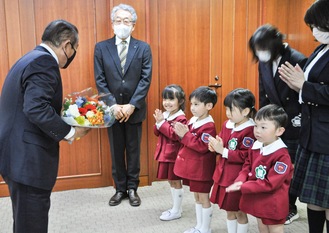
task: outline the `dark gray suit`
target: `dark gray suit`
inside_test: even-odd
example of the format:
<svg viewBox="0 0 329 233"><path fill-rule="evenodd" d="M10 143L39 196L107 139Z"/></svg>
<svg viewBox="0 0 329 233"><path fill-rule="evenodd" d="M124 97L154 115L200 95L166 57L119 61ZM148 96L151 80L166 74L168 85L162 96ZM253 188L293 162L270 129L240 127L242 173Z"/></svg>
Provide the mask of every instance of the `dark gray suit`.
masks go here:
<svg viewBox="0 0 329 233"><path fill-rule="evenodd" d="M61 120L60 113L62 105L62 83L58 64L53 56L43 47L37 46L34 50L28 53L16 62L11 69L8 74L3 85L0 100L0 173L8 184L10 189L14 212L14 215L20 212L21 216L15 216L19 218L25 218L26 211L15 211L16 207L16 198L21 188L41 194L43 200L39 200L34 203L25 203L35 206L34 210L37 214L40 213L40 217L29 223L40 227L41 228L32 230L32 232L46 232L48 219L41 219L43 211L48 213L50 202L49 198L52 189L55 183L58 171L59 155L59 141L63 139L70 131L71 127ZM21 226L15 226L17 232L30 232L28 229L17 229ZM40 207L38 203L43 203Z"/></svg>
<svg viewBox="0 0 329 233"><path fill-rule="evenodd" d="M131 104L135 106L135 110L126 123L121 123L117 122L111 127L108 130L111 148L112 166L112 174L116 187L117 191L125 191L129 189L133 189L137 190L139 183L140 161L140 145L142 130L142 122L146 117L146 97L151 83L152 67L152 58L150 46L144 42L131 37L125 67L125 73L122 75L118 51L115 42L115 36L113 38L97 43L95 47L94 60L95 77L97 88L100 93L112 93L115 98L114 102L118 104Z"/></svg>

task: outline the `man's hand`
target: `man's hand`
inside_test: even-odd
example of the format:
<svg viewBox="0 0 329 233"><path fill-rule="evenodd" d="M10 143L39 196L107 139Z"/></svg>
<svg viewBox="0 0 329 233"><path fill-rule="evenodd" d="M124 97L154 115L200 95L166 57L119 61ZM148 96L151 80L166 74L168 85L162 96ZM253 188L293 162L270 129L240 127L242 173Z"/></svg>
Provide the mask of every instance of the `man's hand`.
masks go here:
<svg viewBox="0 0 329 233"><path fill-rule="evenodd" d="M123 115L123 116L120 120L119 122L121 123L123 122L127 122L130 117L133 113L135 109L135 106L134 106L130 104L124 104L126 105L121 105L121 111Z"/></svg>

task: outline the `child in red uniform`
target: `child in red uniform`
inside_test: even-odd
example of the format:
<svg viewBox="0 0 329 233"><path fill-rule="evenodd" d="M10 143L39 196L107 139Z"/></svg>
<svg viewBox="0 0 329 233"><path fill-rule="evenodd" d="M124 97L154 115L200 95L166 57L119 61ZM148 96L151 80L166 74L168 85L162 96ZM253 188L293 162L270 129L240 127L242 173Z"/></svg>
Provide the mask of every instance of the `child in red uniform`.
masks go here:
<svg viewBox="0 0 329 233"><path fill-rule="evenodd" d="M238 88L230 92L224 99L224 105L226 108L226 115L228 120L224 122L221 131L216 138L210 137L209 142L209 150L214 151L220 155L215 170L213 177L214 183L211 196L210 201L218 204L220 208L226 210L227 214L227 225L228 233L247 233L248 229L248 221L247 214L239 210L239 203L241 195L241 192L226 193L226 188L234 182L242 168L244 162L248 154L248 150L252 145L255 139L253 132L255 123L254 123L253 119L256 113L255 104L255 98L251 91L247 89Z"/></svg>
<svg viewBox="0 0 329 233"><path fill-rule="evenodd" d="M192 92L189 98L191 105L190 109L193 115L193 116L186 125L176 122L174 128L176 133L181 139L182 146L179 152L175 163L174 170L176 175L183 178L184 184L190 185L190 191L194 192L197 224L196 226L184 232L185 233L211 233L210 225L212 213L212 208L209 199L209 193L213 184L212 177L215 168L216 158L214 153L208 150L208 140L210 136L216 136L216 130L213 118L209 115L209 111L214 107L217 101L217 96L215 91L208 87L202 86Z"/></svg>
<svg viewBox="0 0 329 233"><path fill-rule="evenodd" d="M276 105L270 104L260 109L255 116L255 124L254 133L257 140L249 151L248 156L239 175L235 180L235 183L227 188L227 192L237 191L241 191L242 195L240 202L240 209L243 211L256 217L257 219L259 231L262 233L284 233L284 225L289 209L289 200L288 196L290 181L291 181L293 168L287 148L280 137L284 133L288 117L283 108Z"/></svg>
<svg viewBox="0 0 329 233"><path fill-rule="evenodd" d="M159 219L164 221L168 221L180 218L182 211L183 188L182 187L181 178L175 175L173 171L175 161L181 144L177 135L174 131L173 125L177 122L181 122L182 124L186 124L187 120L183 111L185 110L185 94L182 88L178 85L172 84L165 87L162 93L163 102L163 106L166 111L162 113L162 110L156 109L153 115L156 121L154 128L154 134L159 137L155 153L155 160L159 161L157 176L158 179L168 179L171 188L171 192L173 200L173 208L163 212Z"/></svg>

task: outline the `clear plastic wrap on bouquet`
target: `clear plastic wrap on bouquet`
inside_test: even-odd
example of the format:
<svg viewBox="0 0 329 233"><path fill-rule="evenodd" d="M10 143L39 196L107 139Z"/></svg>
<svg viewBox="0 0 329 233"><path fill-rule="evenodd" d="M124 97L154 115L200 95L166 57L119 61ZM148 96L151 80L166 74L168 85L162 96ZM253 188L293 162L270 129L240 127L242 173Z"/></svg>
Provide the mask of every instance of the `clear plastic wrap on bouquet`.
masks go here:
<svg viewBox="0 0 329 233"><path fill-rule="evenodd" d="M72 126L84 127L95 128L104 128L112 126L115 121L115 116L114 118L113 112L109 106L112 106L115 102L114 96L109 93L102 94L98 94L96 90L90 87L80 92L76 92L68 95L64 97L64 101L61 114L62 119L68 124Z"/></svg>

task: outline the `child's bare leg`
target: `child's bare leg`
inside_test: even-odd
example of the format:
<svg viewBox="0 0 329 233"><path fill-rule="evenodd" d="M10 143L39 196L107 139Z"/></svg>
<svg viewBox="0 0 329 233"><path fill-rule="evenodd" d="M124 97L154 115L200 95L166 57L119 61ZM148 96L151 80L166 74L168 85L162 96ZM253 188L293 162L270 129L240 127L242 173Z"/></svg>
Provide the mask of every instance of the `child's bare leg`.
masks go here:
<svg viewBox="0 0 329 233"><path fill-rule="evenodd" d="M261 219L259 218L257 218L258 228L260 233L269 233L269 231L268 226L263 224Z"/></svg>
<svg viewBox="0 0 329 233"><path fill-rule="evenodd" d="M211 204L209 198L209 193L194 193L197 194L198 200L195 201L199 202L200 205L201 203L203 208L207 208L211 207Z"/></svg>
<svg viewBox="0 0 329 233"><path fill-rule="evenodd" d="M168 180L169 184L170 184L171 188L180 189L182 188L182 185L181 180Z"/></svg>
<svg viewBox="0 0 329 233"><path fill-rule="evenodd" d="M283 224L279 224L277 225L268 225L269 231L271 233L284 233L284 226Z"/></svg>

